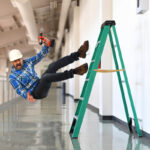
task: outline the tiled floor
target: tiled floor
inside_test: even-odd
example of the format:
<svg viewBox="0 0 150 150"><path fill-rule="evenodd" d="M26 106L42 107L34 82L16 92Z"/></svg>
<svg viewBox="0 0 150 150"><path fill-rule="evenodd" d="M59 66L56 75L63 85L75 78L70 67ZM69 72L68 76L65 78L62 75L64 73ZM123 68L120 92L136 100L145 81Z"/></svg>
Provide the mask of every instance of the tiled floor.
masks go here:
<svg viewBox="0 0 150 150"><path fill-rule="evenodd" d="M62 104L61 89L51 89L50 94L47 98L41 101L37 101L35 104L30 104L22 100L18 103L13 105L7 110L0 114L0 150L150 150L150 140L143 138L138 138L128 134L128 132L119 124L108 121L100 121L98 115L90 110L87 109L78 140L71 140L69 133L70 126L75 109L75 104L71 98L66 98L66 104Z"/></svg>

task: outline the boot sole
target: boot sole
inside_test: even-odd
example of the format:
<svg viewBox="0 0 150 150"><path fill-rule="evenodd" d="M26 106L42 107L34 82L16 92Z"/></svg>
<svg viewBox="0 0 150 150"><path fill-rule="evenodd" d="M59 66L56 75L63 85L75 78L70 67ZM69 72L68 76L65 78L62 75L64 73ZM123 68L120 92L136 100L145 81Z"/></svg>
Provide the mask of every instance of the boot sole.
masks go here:
<svg viewBox="0 0 150 150"><path fill-rule="evenodd" d="M85 58L86 56L86 52L88 51L89 47L89 42L88 41L84 41L86 42L84 43L86 47L85 54L82 58Z"/></svg>

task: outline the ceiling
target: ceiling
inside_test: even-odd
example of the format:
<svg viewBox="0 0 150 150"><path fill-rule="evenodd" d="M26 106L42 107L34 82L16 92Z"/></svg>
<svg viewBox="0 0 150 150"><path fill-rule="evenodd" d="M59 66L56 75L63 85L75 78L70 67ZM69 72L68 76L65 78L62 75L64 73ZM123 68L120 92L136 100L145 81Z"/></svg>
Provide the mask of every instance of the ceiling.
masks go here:
<svg viewBox="0 0 150 150"><path fill-rule="evenodd" d="M35 45L29 43L29 34L25 24L20 13L20 12L17 7L14 7L12 2L10 2L14 0L0 0L1 3L0 8L0 57L6 57L9 50L16 48L20 49L23 53L25 53L33 50ZM38 34L42 31L46 37L51 38L56 38L57 33L60 14L61 10L62 0L30 0L32 9L33 9L33 14ZM26 0L21 0L24 1L28 1Z"/></svg>

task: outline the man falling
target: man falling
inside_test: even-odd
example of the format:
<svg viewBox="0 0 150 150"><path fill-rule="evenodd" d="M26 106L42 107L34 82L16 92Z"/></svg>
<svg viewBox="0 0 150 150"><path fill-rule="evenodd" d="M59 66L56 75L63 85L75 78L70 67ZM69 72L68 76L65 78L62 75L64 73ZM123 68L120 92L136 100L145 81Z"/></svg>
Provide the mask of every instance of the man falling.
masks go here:
<svg viewBox="0 0 150 150"><path fill-rule="evenodd" d="M67 70L63 72L57 73L56 73L58 69L59 69L74 62L75 61L79 60L79 58L84 58L86 57L86 53L89 47L89 43L90 42L86 41L80 47L78 51L70 54L69 56L66 56L50 64L49 65L46 71L42 74L41 78L38 77L36 72L35 71L34 66L42 60L48 53L51 47L55 46L54 45L54 40L49 40L46 38L44 38L44 45L41 50L37 55L30 58L24 59L22 54L19 50L15 49L11 50L9 53L9 59L12 64L10 76L9 74L9 80L11 84L18 94L24 98L31 102L35 102L37 98L38 99L41 99L46 97L47 96L52 82L62 81L71 78L73 78L75 74L78 75L82 75L86 73L88 69L88 64L86 63L74 69Z"/></svg>

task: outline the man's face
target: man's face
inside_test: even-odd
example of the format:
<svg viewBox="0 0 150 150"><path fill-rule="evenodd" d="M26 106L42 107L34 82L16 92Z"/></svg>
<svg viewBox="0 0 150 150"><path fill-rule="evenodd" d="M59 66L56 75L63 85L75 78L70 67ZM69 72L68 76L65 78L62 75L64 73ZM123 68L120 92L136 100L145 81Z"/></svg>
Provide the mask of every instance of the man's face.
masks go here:
<svg viewBox="0 0 150 150"><path fill-rule="evenodd" d="M12 64L16 70L18 70L22 69L23 65L23 59L21 58L22 59L18 59L12 62Z"/></svg>

